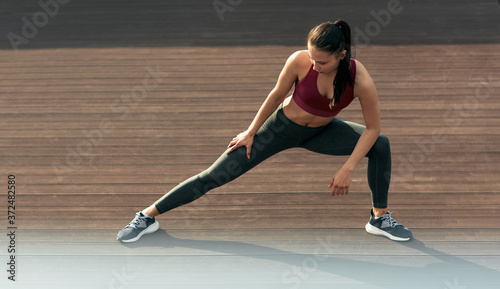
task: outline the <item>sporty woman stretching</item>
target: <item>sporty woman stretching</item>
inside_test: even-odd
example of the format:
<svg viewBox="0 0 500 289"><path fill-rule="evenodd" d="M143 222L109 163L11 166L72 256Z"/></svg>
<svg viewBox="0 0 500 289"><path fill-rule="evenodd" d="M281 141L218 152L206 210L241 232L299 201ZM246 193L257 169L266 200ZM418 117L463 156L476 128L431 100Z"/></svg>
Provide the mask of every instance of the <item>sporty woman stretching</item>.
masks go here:
<svg viewBox="0 0 500 289"><path fill-rule="evenodd" d="M329 22L320 24L311 30L308 36L307 50L297 51L288 58L274 88L264 102L247 130L239 134L229 143L228 148L212 166L178 185L149 207L138 213L132 221L118 233L117 239L123 242L133 242L139 239L142 235L155 232L160 226L153 217L195 200L210 190L233 180L274 154L289 148L300 147L319 153L331 155L351 155L348 159L332 178L329 185L332 189L332 195L343 195L349 192L352 172L364 156L368 156L368 181L372 196L372 208L369 220L365 227L368 233L385 236L395 241L406 241L412 238L412 232L393 219L387 208L388 193L391 171L391 157L389 139L380 133L381 128L378 96L373 80L363 65L358 61L351 58L351 37L350 28L346 22L339 20L334 23ZM340 120L334 117L351 102L358 97L366 126ZM293 95L287 98L287 94L295 84Z"/></svg>

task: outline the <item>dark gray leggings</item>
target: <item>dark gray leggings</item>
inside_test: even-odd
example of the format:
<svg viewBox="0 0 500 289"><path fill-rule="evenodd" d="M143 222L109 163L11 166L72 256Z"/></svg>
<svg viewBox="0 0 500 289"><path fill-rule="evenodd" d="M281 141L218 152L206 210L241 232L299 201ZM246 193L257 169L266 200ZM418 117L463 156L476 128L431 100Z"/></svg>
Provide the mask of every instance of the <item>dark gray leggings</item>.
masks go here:
<svg viewBox="0 0 500 289"><path fill-rule="evenodd" d="M350 155L354 149L359 138L365 127L361 125L336 119L325 126L316 128L301 126L288 119L280 108L271 115L261 127L255 136L250 159L246 158L246 147L241 147L229 154L223 153L216 162L206 170L184 181L167 193L155 203L157 210L162 213L191 202L202 196L210 190L223 185L235 179L276 153L290 148L301 147L314 152L331 155ZM381 134L367 155L368 159L368 181L372 194L372 205L376 208L386 208L391 172L391 157L390 146L388 138Z"/></svg>

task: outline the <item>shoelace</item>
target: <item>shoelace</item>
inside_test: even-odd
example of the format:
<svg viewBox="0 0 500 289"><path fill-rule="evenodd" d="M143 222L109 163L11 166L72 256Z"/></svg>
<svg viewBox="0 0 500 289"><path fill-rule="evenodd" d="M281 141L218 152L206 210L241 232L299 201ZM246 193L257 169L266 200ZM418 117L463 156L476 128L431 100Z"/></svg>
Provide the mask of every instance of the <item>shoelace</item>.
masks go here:
<svg viewBox="0 0 500 289"><path fill-rule="evenodd" d="M130 227L137 228L141 223L142 222L146 222L146 218L141 216L138 216L131 221L126 227L126 228Z"/></svg>
<svg viewBox="0 0 500 289"><path fill-rule="evenodd" d="M391 214L393 213L389 212L386 215L382 216L383 220L382 219L382 223L389 227L393 228L399 225L400 225L396 220L392 218Z"/></svg>

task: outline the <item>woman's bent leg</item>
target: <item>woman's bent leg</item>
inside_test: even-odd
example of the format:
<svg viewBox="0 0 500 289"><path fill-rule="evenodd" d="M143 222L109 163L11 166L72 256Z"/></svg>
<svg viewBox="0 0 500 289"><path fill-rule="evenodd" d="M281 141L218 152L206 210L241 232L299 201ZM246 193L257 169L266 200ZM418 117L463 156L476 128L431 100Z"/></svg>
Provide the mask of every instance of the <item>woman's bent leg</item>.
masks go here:
<svg viewBox="0 0 500 289"><path fill-rule="evenodd" d="M306 141L302 146L307 149L315 152L332 155L350 155L354 149L359 139L365 128L364 126L355 123L334 119L321 133ZM372 195L372 205L376 208L387 208L387 203L391 172L391 155L389 141L387 137L381 134L366 156L369 158L368 165L368 181Z"/></svg>
<svg viewBox="0 0 500 289"><path fill-rule="evenodd" d="M388 194L391 177L391 157L390 144L389 140L385 135L381 134L367 155L369 159L368 164L368 183L372 193L372 204L374 208L383 209L387 208L388 204Z"/></svg>
<svg viewBox="0 0 500 289"><path fill-rule="evenodd" d="M369 158L368 165L368 181L372 194L372 204L373 208L369 221L365 226L366 231L371 234L384 236L396 241L409 241L413 236L411 231L400 224L392 218L391 213L387 211L387 203L391 172L391 157L390 146L388 138L381 134L376 141L366 156ZM304 142L303 147L316 152L334 155L348 155L352 153L365 127L361 125L349 122L345 122L340 120L333 120L321 133L308 141ZM380 213L375 217L374 212Z"/></svg>

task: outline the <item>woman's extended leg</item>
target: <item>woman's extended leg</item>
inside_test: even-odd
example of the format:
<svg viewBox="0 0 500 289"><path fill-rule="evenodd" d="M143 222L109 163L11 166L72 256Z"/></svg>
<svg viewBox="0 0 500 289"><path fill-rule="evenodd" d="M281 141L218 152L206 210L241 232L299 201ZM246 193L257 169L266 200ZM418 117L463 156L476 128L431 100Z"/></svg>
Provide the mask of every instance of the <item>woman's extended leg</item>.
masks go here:
<svg viewBox="0 0 500 289"><path fill-rule="evenodd" d="M191 202L202 196L210 190L223 185L235 179L271 156L283 150L293 147L297 142L296 132L290 122L279 109L272 115L267 120L255 136L249 160L246 155L246 147L241 147L229 154L225 152L220 156L216 162L204 171L186 180L178 185L167 193L152 205L143 211L137 213L136 218L118 234L118 240L126 242L132 242L138 240L142 235L156 231L158 225L156 221L152 221L156 215L161 214L180 206ZM156 229L148 229L149 225Z"/></svg>
<svg viewBox="0 0 500 289"><path fill-rule="evenodd" d="M246 147L241 147L228 154L225 152L206 170L188 179L177 186L167 193L154 204L159 214L164 213L177 207L191 202L213 189L221 186L237 178L271 156L279 152L294 146L296 142L296 138L289 133L290 129L288 119L278 110L264 123L254 138L250 158L248 159L246 155Z"/></svg>

